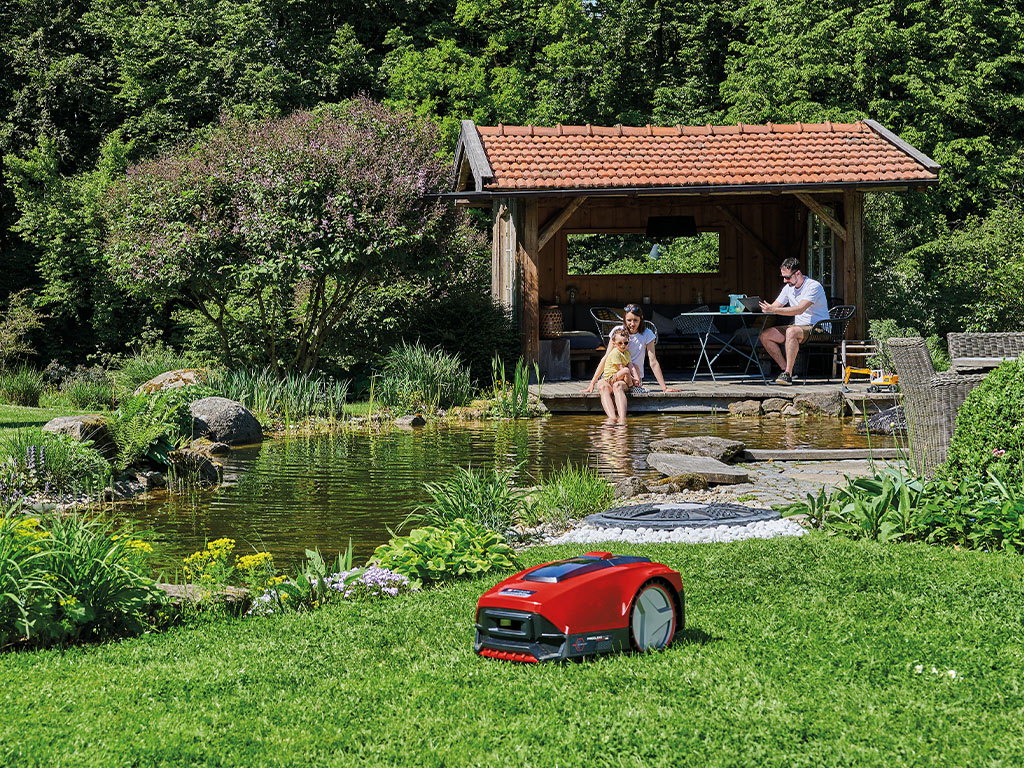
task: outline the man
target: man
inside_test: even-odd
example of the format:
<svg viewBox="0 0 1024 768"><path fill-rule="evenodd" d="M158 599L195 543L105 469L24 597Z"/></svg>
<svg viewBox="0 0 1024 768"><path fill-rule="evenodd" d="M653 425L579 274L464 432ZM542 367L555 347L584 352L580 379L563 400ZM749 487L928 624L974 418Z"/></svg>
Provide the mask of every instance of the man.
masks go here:
<svg viewBox="0 0 1024 768"><path fill-rule="evenodd" d="M777 299L772 303L760 302L760 308L765 313L795 317L792 325L767 328L760 334L761 344L782 370L775 382L781 385L792 386L792 374L799 347L809 338L811 329L816 322L830 318L826 297L822 284L802 274L799 259L789 257L780 265L780 274L785 284ZM786 348L783 356L782 344Z"/></svg>

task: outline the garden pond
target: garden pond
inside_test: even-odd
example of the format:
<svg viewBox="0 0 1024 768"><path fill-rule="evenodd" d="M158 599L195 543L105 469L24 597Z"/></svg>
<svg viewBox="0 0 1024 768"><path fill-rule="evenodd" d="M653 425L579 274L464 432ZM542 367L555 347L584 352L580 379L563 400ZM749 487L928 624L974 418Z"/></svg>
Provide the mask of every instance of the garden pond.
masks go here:
<svg viewBox="0 0 1024 768"><path fill-rule="evenodd" d="M225 484L214 490L158 495L119 506L127 515L161 535L161 567L172 569L180 565L180 558L223 536L236 539L236 553L270 551L279 566L290 566L303 557L304 549L316 547L331 556L352 542L356 562L364 562L376 546L390 539L387 527L395 528L427 497L421 484L442 479L457 466L514 468L517 485L534 486L541 476L570 462L588 464L613 481L629 476L658 477L646 464L647 444L658 438L711 435L740 440L754 448L839 448L868 447L870 439L856 433L854 419L783 419L756 421L722 416L673 414L632 416L625 426L607 426L600 416L559 416L533 420L436 423L414 430L393 429L379 434L355 430L327 436L267 440L263 445L237 449L224 458ZM893 440L871 436L870 445L877 447L892 447Z"/></svg>

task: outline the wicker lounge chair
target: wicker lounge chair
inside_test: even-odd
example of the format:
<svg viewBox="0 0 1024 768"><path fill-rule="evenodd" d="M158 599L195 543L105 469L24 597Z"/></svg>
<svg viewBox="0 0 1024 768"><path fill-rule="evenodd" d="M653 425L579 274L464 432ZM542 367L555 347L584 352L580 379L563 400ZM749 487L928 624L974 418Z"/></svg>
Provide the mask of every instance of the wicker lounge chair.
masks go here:
<svg viewBox="0 0 1024 768"><path fill-rule="evenodd" d="M1005 333L948 333L947 340L952 365L958 373L990 369L1003 359L1020 357L1024 352L1024 332L1007 332Z"/></svg>
<svg viewBox="0 0 1024 768"><path fill-rule="evenodd" d="M969 392L985 378L985 374L959 375L951 371L936 373L924 339L919 337L889 339L887 344L899 377L914 466L921 474L932 475L936 467L945 461L950 441L955 429L957 411Z"/></svg>

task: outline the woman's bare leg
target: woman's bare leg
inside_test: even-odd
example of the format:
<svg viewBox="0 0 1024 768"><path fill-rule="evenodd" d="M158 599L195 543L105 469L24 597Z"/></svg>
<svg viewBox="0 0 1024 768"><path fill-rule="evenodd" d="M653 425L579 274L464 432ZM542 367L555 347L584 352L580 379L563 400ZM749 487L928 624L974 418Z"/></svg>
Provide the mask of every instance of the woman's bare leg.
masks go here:
<svg viewBox="0 0 1024 768"><path fill-rule="evenodd" d="M626 394L627 388L626 382L618 381L613 386L614 399L617 412L617 420L621 423L625 423L627 411L627 398Z"/></svg>

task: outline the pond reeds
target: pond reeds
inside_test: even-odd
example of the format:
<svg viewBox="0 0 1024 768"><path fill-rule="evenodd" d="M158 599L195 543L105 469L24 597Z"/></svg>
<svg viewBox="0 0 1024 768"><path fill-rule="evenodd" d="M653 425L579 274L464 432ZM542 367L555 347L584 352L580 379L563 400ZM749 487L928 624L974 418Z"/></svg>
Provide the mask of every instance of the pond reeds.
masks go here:
<svg viewBox="0 0 1024 768"><path fill-rule="evenodd" d="M263 421L282 417L287 429L295 422L316 419L329 422L340 420L348 397L349 382L336 380L322 375L290 372L280 377L268 368L253 369L214 370L207 377L207 386L224 397L241 402Z"/></svg>
<svg viewBox="0 0 1024 768"><path fill-rule="evenodd" d="M505 363L498 355L492 359L493 397L494 403L493 410L496 415L507 418L521 418L529 415L529 389L531 368L521 357L517 360L511 384L507 381ZM535 378L539 381L539 366L533 362L533 371Z"/></svg>
<svg viewBox="0 0 1024 768"><path fill-rule="evenodd" d="M464 366L458 355L436 348L431 349L419 344L402 343L387 354L381 374L376 378L375 395L380 404L396 412L404 414L420 412L433 413L438 410L464 405L473 397L473 388L468 368Z"/></svg>

